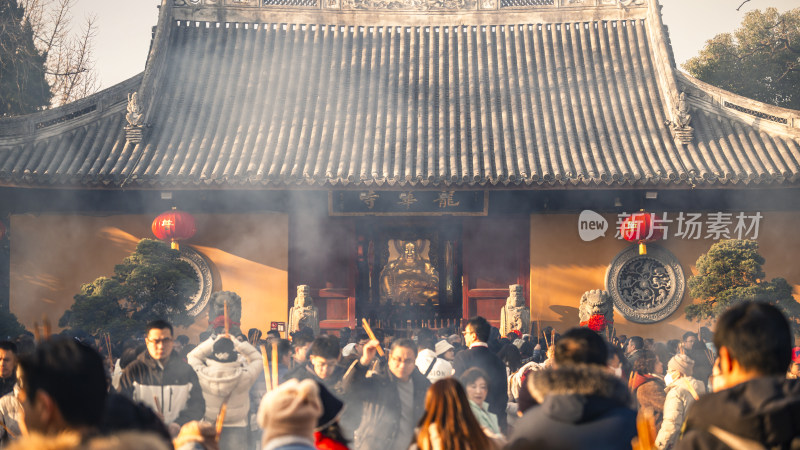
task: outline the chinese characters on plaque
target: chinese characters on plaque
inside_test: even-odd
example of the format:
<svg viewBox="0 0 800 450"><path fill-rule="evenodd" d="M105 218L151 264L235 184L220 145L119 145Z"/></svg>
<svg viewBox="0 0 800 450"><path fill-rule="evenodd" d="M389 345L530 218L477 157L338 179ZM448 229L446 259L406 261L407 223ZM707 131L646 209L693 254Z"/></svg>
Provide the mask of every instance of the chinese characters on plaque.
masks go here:
<svg viewBox="0 0 800 450"><path fill-rule="evenodd" d="M660 231L664 239L670 238L689 239L710 239L714 240L727 239L758 239L760 222L763 217L760 212L749 213L741 212L737 213L729 212L687 213L683 212L673 213L662 212L664 213L651 213L652 225L650 229L650 236L641 236L640 239L649 239ZM617 218L615 238L622 239L620 232L620 227L629 213L620 213Z"/></svg>
<svg viewBox="0 0 800 450"><path fill-rule="evenodd" d="M443 214L460 215L485 215L488 211L488 194L483 191L427 190L382 191L374 190L364 190L362 191L331 191L329 199L330 214L335 215L364 214L379 215L401 215L406 214L439 215Z"/></svg>

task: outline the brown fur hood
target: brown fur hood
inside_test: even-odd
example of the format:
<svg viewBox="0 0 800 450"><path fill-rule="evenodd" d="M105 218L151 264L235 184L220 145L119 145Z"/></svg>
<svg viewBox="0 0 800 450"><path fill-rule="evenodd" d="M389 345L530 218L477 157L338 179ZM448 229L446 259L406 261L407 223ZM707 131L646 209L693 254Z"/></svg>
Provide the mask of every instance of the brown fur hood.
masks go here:
<svg viewBox="0 0 800 450"><path fill-rule="evenodd" d="M528 388L533 398L539 403L543 403L546 396L553 395L574 395L603 397L614 401L622 405L631 405L630 393L624 383L607 370L604 366L584 364L577 365L564 365L557 368L550 368L545 370L533 372L528 381Z"/></svg>

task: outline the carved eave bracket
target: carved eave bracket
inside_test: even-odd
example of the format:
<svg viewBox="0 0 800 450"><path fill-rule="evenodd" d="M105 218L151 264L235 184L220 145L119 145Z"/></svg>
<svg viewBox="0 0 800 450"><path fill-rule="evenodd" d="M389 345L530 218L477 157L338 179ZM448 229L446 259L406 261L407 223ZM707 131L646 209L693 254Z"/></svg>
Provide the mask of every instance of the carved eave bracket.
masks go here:
<svg viewBox="0 0 800 450"><path fill-rule="evenodd" d="M691 143L693 139L693 127L690 126L691 120L691 116L689 107L686 101L686 96L685 92L681 92L678 97L674 112L674 121L670 122L670 126L672 131L673 136L681 145L687 145Z"/></svg>
<svg viewBox="0 0 800 450"><path fill-rule="evenodd" d="M138 144L143 140L145 128L143 109L138 101L138 92L128 93L128 100L126 118L127 123L129 124L124 127L127 141L131 144Z"/></svg>

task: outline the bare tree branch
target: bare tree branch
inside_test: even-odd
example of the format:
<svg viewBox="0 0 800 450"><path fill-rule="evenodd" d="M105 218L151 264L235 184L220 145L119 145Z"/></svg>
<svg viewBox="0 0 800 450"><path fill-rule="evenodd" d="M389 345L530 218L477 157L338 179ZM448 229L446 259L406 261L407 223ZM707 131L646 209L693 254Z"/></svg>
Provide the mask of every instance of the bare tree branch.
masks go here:
<svg viewBox="0 0 800 450"><path fill-rule="evenodd" d="M78 32L73 31L71 11L77 0L19 0L25 11L25 16L34 31L34 40L38 50L46 54L46 77L53 93L51 106L58 106L78 99L96 92L98 84L93 55L93 40L96 34L96 17L87 17L84 25Z"/></svg>
<svg viewBox="0 0 800 450"><path fill-rule="evenodd" d="M751 1L752 0L745 0L738 6L740 7L737 7L736 11L739 11L743 5L744 6L747 3Z"/></svg>

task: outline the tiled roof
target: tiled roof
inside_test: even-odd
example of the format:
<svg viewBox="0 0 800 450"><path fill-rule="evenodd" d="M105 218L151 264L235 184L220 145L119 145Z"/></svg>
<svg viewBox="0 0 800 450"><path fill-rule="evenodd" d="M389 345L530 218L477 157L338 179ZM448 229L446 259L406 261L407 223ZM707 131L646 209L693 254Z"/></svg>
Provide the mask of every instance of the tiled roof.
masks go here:
<svg viewBox="0 0 800 450"><path fill-rule="evenodd" d="M92 121L49 134L36 129L20 136L3 130L20 128L0 120L0 183L18 185L275 187L304 185L463 186L654 186L681 183L795 183L800 172L800 140L794 124L800 128L800 114L782 109L789 123L775 132L756 125L761 119L699 101L689 91L694 138L687 146L675 142L670 130L671 114L661 71L669 64L654 47L650 22L640 17L622 20L587 20L578 22L453 25L364 25L170 21L162 60L151 59L148 67L154 92L145 106L148 127L143 141L136 145L125 142L125 102L86 114ZM685 77L680 82L702 90Z"/></svg>

